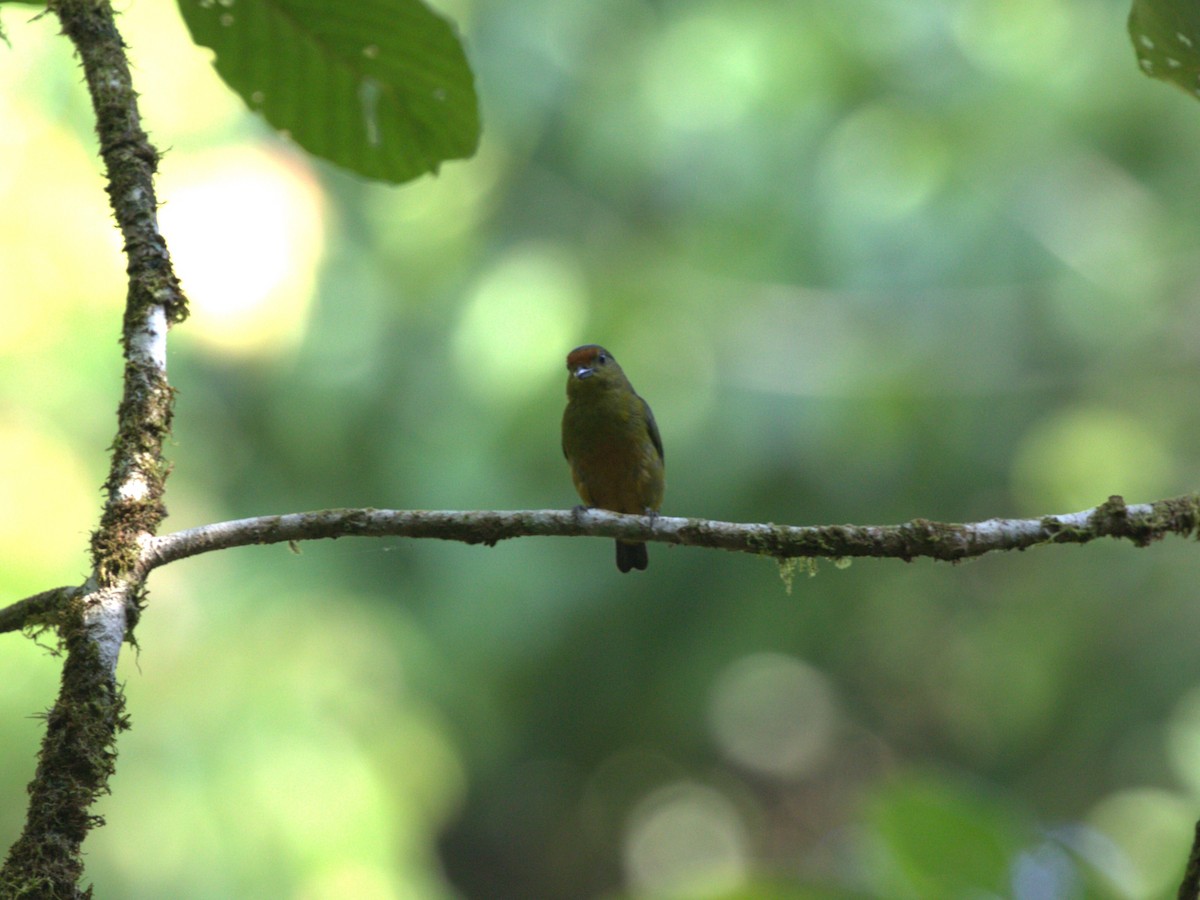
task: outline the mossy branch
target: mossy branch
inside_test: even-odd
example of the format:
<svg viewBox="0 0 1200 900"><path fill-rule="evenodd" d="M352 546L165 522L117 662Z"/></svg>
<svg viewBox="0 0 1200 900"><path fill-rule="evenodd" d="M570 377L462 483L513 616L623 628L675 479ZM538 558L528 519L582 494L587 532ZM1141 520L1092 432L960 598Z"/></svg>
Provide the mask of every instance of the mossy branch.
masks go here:
<svg viewBox="0 0 1200 900"><path fill-rule="evenodd" d="M228 547L354 536L429 538L493 545L502 540L526 536L593 537L619 538L743 552L780 559L872 557L910 560L922 557L955 562L995 551L1018 550L1050 543L1084 543L1101 538L1123 538L1143 547L1170 534L1192 536L1200 523L1200 494L1188 496L1129 506L1118 496L1084 512L1028 519L996 519L970 524L941 523L920 519L897 525L794 526L756 523L739 523L690 518L630 516L598 510L471 511L408 511L365 509L338 509L244 519L204 526L148 539L144 545L143 563L148 570L172 561Z"/></svg>
<svg viewBox="0 0 1200 900"><path fill-rule="evenodd" d="M431 538L492 546L502 540L533 536L620 538L749 553L778 559L809 558L892 558L910 561L921 557L954 562L990 553L1058 543L1080 544L1103 538L1126 539L1141 547L1170 535L1192 537L1200 524L1200 493L1129 506L1117 495L1097 507L1079 512L1024 519L992 519L975 523L943 523L920 519L894 525L789 526L770 523L740 523L691 518L630 516L599 510L450 511L355 509L334 509L233 520L142 539L135 568L140 579L159 566L200 554L240 546L350 537ZM61 588L28 598L0 611L0 632L17 630L52 619L56 607L82 590Z"/></svg>
<svg viewBox="0 0 1200 900"><path fill-rule="evenodd" d="M114 675L120 648L137 617L145 570L141 562L143 541L153 534L166 513L161 500L168 467L162 457L162 444L170 429L172 392L166 378L166 335L169 325L186 317L186 303L157 225L157 201L153 181L159 157L142 128L125 49L109 0L52 0L49 4L78 53L92 102L111 206L124 241L129 283L121 335L125 361L123 388L102 517L91 542L93 573L85 587L47 592L0 613L0 626L54 624L66 653L58 699L46 717L47 726L30 792L25 828L0 869L0 896L66 897L91 895L78 885L83 874L82 841L101 819L90 811L114 772L116 734L127 726L123 697Z"/></svg>
<svg viewBox="0 0 1200 900"><path fill-rule="evenodd" d="M794 526L765 523L739 523L693 518L629 516L601 510L449 511L357 509L334 509L233 520L143 539L135 568L140 578L161 565L209 552L242 546L349 537L384 537L431 538L492 546L502 540L533 536L619 538L749 553L779 559L808 558L893 558L910 561L921 557L954 562L994 552L1017 550L1053 543L1084 543L1103 538L1126 539L1141 547L1168 536L1192 537L1200 524L1200 493L1128 506L1119 495L1094 508L1079 512L1025 519L992 519L975 523L941 523L919 518L897 525L850 525ZM84 590L80 588L58 588L22 600L0 610L0 634L55 620L56 610Z"/></svg>
<svg viewBox="0 0 1200 900"><path fill-rule="evenodd" d="M26 628L58 625L59 615L69 601L84 592L78 587L65 586L41 592L0 610L0 633L21 630Z"/></svg>

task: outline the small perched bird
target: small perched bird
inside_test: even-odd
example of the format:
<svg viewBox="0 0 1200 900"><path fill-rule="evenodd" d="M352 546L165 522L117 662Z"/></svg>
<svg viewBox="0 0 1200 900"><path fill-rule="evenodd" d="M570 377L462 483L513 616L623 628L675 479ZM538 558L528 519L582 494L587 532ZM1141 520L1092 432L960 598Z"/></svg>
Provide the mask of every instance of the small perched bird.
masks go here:
<svg viewBox="0 0 1200 900"><path fill-rule="evenodd" d="M585 345L572 350L567 357L567 404L562 421L562 446L577 490L585 505L627 514L652 515L660 511L665 489L664 457L662 441L650 406L637 394L611 353L597 345ZM616 541L616 561L620 572L648 568L646 544Z"/></svg>

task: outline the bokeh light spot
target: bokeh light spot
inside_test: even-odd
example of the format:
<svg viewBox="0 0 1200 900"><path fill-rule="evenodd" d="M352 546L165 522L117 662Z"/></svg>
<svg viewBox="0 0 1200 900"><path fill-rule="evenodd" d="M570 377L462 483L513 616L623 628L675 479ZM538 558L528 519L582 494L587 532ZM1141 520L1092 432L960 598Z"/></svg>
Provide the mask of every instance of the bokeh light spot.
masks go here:
<svg viewBox="0 0 1200 900"><path fill-rule="evenodd" d="M1193 793L1200 797L1200 687L1196 687L1184 695L1177 705L1169 722L1166 736L1168 755L1173 768L1182 781L1189 786Z"/></svg>
<svg viewBox="0 0 1200 900"><path fill-rule="evenodd" d="M1178 880L1181 861L1187 858L1188 845L1194 829L1194 812L1183 798L1164 790L1145 788L1117 792L1099 802L1088 815L1089 824L1114 842L1128 864L1111 867L1108 874L1117 879L1116 887L1128 900L1146 900L1162 896Z"/></svg>
<svg viewBox="0 0 1200 900"><path fill-rule="evenodd" d="M1023 512L1069 512L1097 505L1113 494L1123 495L1129 502L1142 502L1156 498L1170 483L1174 469L1165 439L1155 434L1148 424L1122 412L1092 407L1065 411L1034 426L1025 436L1016 454L1013 466L1013 488Z"/></svg>
<svg viewBox="0 0 1200 900"><path fill-rule="evenodd" d="M5 127L0 147L6 156L5 174L0 174L0 205L14 213L0 218L0 268L4 281L4 300L0 304L0 354L31 353L61 341L64 322L83 311L118 309L126 291L119 236L102 192L98 190L94 164L68 131L44 119L44 111L8 105L19 124ZM69 265L64 258L64 248L70 248Z"/></svg>
<svg viewBox="0 0 1200 900"><path fill-rule="evenodd" d="M830 747L835 725L835 710L830 688L824 676L800 660L780 654L762 653L748 656L732 664L720 674L713 689L709 717L713 738L724 753L737 763L758 772L779 777L796 778L808 772L824 758Z"/></svg>
<svg viewBox="0 0 1200 900"><path fill-rule="evenodd" d="M759 99L767 83L766 50L760 37L734 17L703 13L685 18L675 24L649 60L643 84L648 105L658 119L672 129L691 132L729 128L741 120Z"/></svg>
<svg viewBox="0 0 1200 900"><path fill-rule="evenodd" d="M848 217L882 220L899 218L914 212L926 202L943 181L947 170L948 154L944 139L935 130L931 121L885 104L873 104L858 109L846 117L833 132L824 146L818 171L825 196Z"/></svg>
<svg viewBox="0 0 1200 900"><path fill-rule="evenodd" d="M279 352L294 346L303 334L324 243L323 194L311 172L286 156L242 146L194 157L184 157L164 174L160 196L166 201L160 215L161 228L170 245L176 268L191 302L191 316L182 338L196 338L213 351L226 354L258 354Z"/></svg>
<svg viewBox="0 0 1200 900"><path fill-rule="evenodd" d="M678 783L653 792L634 810L625 840L624 859L626 874L632 888L654 896L683 897L717 896L737 888L744 880L747 867L747 842L744 826L736 809L724 795L710 788L692 783Z"/></svg>
<svg viewBox="0 0 1200 900"><path fill-rule="evenodd" d="M1170 307L1160 300L1164 288L1169 288L1170 258L1164 249L1170 247L1171 228L1165 203L1126 169L1098 153L1081 153L1058 158L1030 171L1015 198L1015 216L1044 249L1079 278L1080 290L1061 289L1051 296L1051 312L1057 325L1066 334L1101 349L1158 332Z"/></svg>
<svg viewBox="0 0 1200 900"><path fill-rule="evenodd" d="M523 397L545 384L547 377L560 375L559 357L568 352L571 335L580 332L586 313L584 280L572 255L550 243L526 244L511 251L482 275L466 305L455 338L456 357L462 382L485 399L510 401Z"/></svg>
<svg viewBox="0 0 1200 900"><path fill-rule="evenodd" d="M296 900L341 900L352 897L358 900L392 900L405 895L400 889L392 873L382 867L353 862L335 865L309 879L295 894Z"/></svg>
<svg viewBox="0 0 1200 900"><path fill-rule="evenodd" d="M1079 42L1077 22L1071 22L1071 12L1065 4L1051 0L976 0L955 5L951 28L958 46L971 61L980 67L1004 76L1045 77L1047 71L1073 64L1072 44Z"/></svg>
<svg viewBox="0 0 1200 900"><path fill-rule="evenodd" d="M35 427L21 422L0 420L0 496L0 507L5 513L0 519L0 569L5 575L3 582L34 585L39 578L56 584L77 564L82 564L88 529L93 525L100 504L95 485L89 483L84 467L66 443Z"/></svg>

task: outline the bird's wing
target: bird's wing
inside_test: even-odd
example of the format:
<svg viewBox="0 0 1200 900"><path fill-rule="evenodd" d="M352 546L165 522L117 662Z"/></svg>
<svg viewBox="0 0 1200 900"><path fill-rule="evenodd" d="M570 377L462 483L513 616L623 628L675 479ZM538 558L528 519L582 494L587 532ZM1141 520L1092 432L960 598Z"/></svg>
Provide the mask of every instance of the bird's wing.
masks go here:
<svg viewBox="0 0 1200 900"><path fill-rule="evenodd" d="M661 437L652 411L644 399L639 396L638 398L641 402L645 417L648 432L651 440L658 452L660 459L665 461L665 456Z"/></svg>

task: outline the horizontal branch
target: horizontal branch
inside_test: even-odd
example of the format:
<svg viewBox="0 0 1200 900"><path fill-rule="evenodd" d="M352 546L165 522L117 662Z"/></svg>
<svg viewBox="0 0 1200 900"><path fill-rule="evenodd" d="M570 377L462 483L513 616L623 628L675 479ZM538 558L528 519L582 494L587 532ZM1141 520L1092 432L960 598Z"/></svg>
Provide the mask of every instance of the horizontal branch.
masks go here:
<svg viewBox="0 0 1200 900"><path fill-rule="evenodd" d="M781 559L871 557L911 560L920 557L955 561L1003 550L1020 550L1044 543L1085 543L1101 537L1125 538L1142 547L1169 534L1192 536L1200 522L1200 494L1129 506L1117 495L1095 508L1076 513L1029 519L993 519L973 524L948 524L919 519L891 526L792 526L656 516L632 516L597 510L462 511L408 511L365 509L338 509L244 519L213 524L143 540L143 564L146 571L176 560L229 547L354 536L429 538L493 545L502 540L526 536L603 537L667 543L751 553Z"/></svg>
<svg viewBox="0 0 1200 900"><path fill-rule="evenodd" d="M969 524L940 523L922 519L890 526L788 526L769 523L737 523L703 519L622 515L598 509L507 511L407 511L367 509L336 509L226 521L144 539L137 571L143 577L153 569L177 560L232 547L357 536L427 538L493 545L502 540L530 536L619 538L745 552L779 559L864 557L958 561L996 551L1017 550L1048 543L1085 543L1104 537L1127 539L1142 547L1169 535L1192 536L1200 524L1200 493L1145 504L1127 505L1117 495L1094 509L1033 519L995 519ZM84 588L64 587L42 592L0 610L0 634L45 622Z"/></svg>

